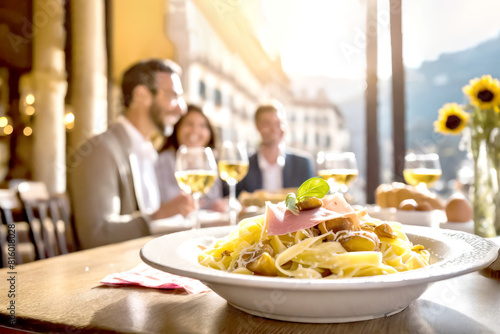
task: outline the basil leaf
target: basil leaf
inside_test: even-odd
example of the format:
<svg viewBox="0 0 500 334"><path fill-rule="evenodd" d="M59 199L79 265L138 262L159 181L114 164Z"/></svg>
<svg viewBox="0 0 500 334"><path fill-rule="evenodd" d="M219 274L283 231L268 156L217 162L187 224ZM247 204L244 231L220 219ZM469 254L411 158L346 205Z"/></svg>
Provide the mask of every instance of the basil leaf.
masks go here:
<svg viewBox="0 0 500 334"><path fill-rule="evenodd" d="M329 186L327 182L323 179L319 177L314 177L305 181L299 188L297 192L297 196L296 198L299 202L308 198L312 197L323 198L329 191Z"/></svg>
<svg viewBox="0 0 500 334"><path fill-rule="evenodd" d="M295 194L291 193L289 193L286 198L285 202L286 206L294 215L298 215L299 213L299 211L296 205L297 201Z"/></svg>

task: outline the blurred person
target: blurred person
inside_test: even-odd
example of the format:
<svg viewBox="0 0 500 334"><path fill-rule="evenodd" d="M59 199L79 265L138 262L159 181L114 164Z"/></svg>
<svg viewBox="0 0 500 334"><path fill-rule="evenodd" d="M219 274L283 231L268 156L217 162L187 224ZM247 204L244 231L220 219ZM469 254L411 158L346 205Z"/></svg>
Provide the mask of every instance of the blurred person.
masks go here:
<svg viewBox="0 0 500 334"><path fill-rule="evenodd" d="M252 192L256 190L262 189L272 193L284 188L298 187L306 180L314 176L312 158L303 153L290 149L285 149L283 141L286 127L286 116L284 108L277 100L270 103L261 105L257 108L254 119L256 127L261 137L261 142L257 152L249 158L249 170L247 175L242 181L237 184L237 191L238 195L242 191Z"/></svg>
<svg viewBox="0 0 500 334"><path fill-rule="evenodd" d="M215 131L210 121L201 108L194 105L188 105L187 109L187 113L182 116L174 126L172 134L167 138L166 142L160 151L156 167L157 178L159 183L160 197L162 201L168 201L182 193L175 177L175 164L176 152L181 145L189 147L209 147L215 150ZM226 210L226 204L222 197L222 182L218 177L214 185L205 196L202 197L200 204L201 208L222 212Z"/></svg>
<svg viewBox="0 0 500 334"><path fill-rule="evenodd" d="M154 170L157 154L150 140L157 132L164 134L185 111L186 106L182 97L183 91L179 75L180 69L177 64L167 60L151 59L134 64L124 73L121 84L124 108L123 114L103 133L90 139L77 150L75 155L83 159L68 169L69 190L72 202L75 226L80 247L84 249L150 235L149 225L152 220L170 217L180 213L185 216L194 209L194 202L191 196L181 194L162 204L160 199L158 186Z"/></svg>

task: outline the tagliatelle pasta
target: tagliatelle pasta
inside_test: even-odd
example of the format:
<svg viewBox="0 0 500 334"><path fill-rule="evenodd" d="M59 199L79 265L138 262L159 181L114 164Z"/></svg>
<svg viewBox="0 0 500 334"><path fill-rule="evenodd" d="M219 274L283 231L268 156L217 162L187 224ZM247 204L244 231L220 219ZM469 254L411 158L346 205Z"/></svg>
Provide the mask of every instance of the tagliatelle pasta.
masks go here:
<svg viewBox="0 0 500 334"><path fill-rule="evenodd" d="M280 235L268 235L269 221L273 219L267 214L242 220L233 232L216 242L213 246L201 252L199 256L199 264L216 269L241 274L299 278L330 279L391 274L426 267L429 263L429 252L420 245L413 245L402 230L402 224L395 222L384 222L370 217L363 212L354 210L356 219L351 212L344 216L325 221L311 227ZM354 225L350 220L359 220Z"/></svg>

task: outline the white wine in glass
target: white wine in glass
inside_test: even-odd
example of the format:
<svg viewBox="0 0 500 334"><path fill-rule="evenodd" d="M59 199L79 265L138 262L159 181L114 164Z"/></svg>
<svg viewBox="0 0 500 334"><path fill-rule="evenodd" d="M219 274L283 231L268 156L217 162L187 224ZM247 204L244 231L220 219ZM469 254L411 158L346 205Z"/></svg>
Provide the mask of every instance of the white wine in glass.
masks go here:
<svg viewBox="0 0 500 334"><path fill-rule="evenodd" d="M242 180L248 174L249 163L245 145L242 143L234 143L230 141L224 141L219 151L219 159L218 166L221 179L228 183L230 192L229 197L230 221L230 225L235 225L236 223L238 212L242 209L236 197L236 184Z"/></svg>
<svg viewBox="0 0 500 334"><path fill-rule="evenodd" d="M358 174L358 170L354 169L328 169L326 170L319 170L318 172L319 176L326 180L333 179L334 182L342 186L349 186L351 182L352 182L357 178Z"/></svg>
<svg viewBox="0 0 500 334"><path fill-rule="evenodd" d="M199 202L200 198L209 191L214 184L217 177L217 165L211 148L189 148L185 146L181 146L176 153L176 166L175 177L180 188L186 193L192 195L195 203L195 211L193 214L194 223L192 227L196 229L200 228L200 223L198 218Z"/></svg>
<svg viewBox="0 0 500 334"><path fill-rule="evenodd" d="M358 171L357 162L353 152L319 152L317 160L318 164L318 175L330 183L333 182L330 188L334 191L339 191L343 193L347 192L349 186L357 177L359 172Z"/></svg>
<svg viewBox="0 0 500 334"><path fill-rule="evenodd" d="M214 184L217 176L217 172L211 172L203 170L191 170L189 171L176 171L175 175L177 182L182 190L187 193L190 194L198 193L203 195L207 193Z"/></svg>
<svg viewBox="0 0 500 334"><path fill-rule="evenodd" d="M235 182L239 182L244 178L248 172L249 166L249 162L221 160L223 161L219 161L218 165L221 179L227 181L232 178L237 181Z"/></svg>
<svg viewBox="0 0 500 334"><path fill-rule="evenodd" d="M408 184L416 187L422 190L427 190L435 184L440 178L442 174L438 155L433 153L431 154L420 154L410 153L405 156L405 165L403 173L405 180Z"/></svg>

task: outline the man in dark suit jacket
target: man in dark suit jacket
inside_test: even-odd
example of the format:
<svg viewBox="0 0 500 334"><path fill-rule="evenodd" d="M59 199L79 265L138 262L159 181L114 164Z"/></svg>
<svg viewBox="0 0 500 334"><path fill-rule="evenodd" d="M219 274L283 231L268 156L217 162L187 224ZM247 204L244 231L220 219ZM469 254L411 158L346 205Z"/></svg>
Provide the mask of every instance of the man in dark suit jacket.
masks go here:
<svg viewBox="0 0 500 334"><path fill-rule="evenodd" d="M237 184L237 193L244 191L252 192L259 189L263 189L272 192L283 188L298 187L306 180L314 176L311 158L304 153L283 148L283 141L286 125L286 118L283 106L279 102L275 101L271 103L259 106L255 114L255 124L261 136L261 143L258 152L253 155L249 158L249 170L247 175L242 181Z"/></svg>
<svg viewBox="0 0 500 334"><path fill-rule="evenodd" d="M173 125L185 110L185 103L182 97L182 87L175 63L162 60L152 59L135 64L125 72L122 82L122 91L125 110L123 115L103 133L92 138L81 146L71 158L68 168L69 192L71 197L75 226L80 247L84 249L135 238L150 234L149 221L169 217L178 213L186 215L195 208L191 196L181 195L166 203L160 203L159 196L154 196L155 189L151 188L155 181L146 178L154 174L153 165L157 154L150 142L151 136L156 132L164 133L166 127Z"/></svg>
<svg viewBox="0 0 500 334"><path fill-rule="evenodd" d="M282 188L289 188L298 187L306 180L314 176L310 159L306 156L300 155L296 153L287 152L284 159L285 163L282 169L282 179L283 181ZM261 189L264 189L262 172L259 166L258 154L256 153L249 158L249 170L247 176L236 186L240 193L243 190L250 192Z"/></svg>

